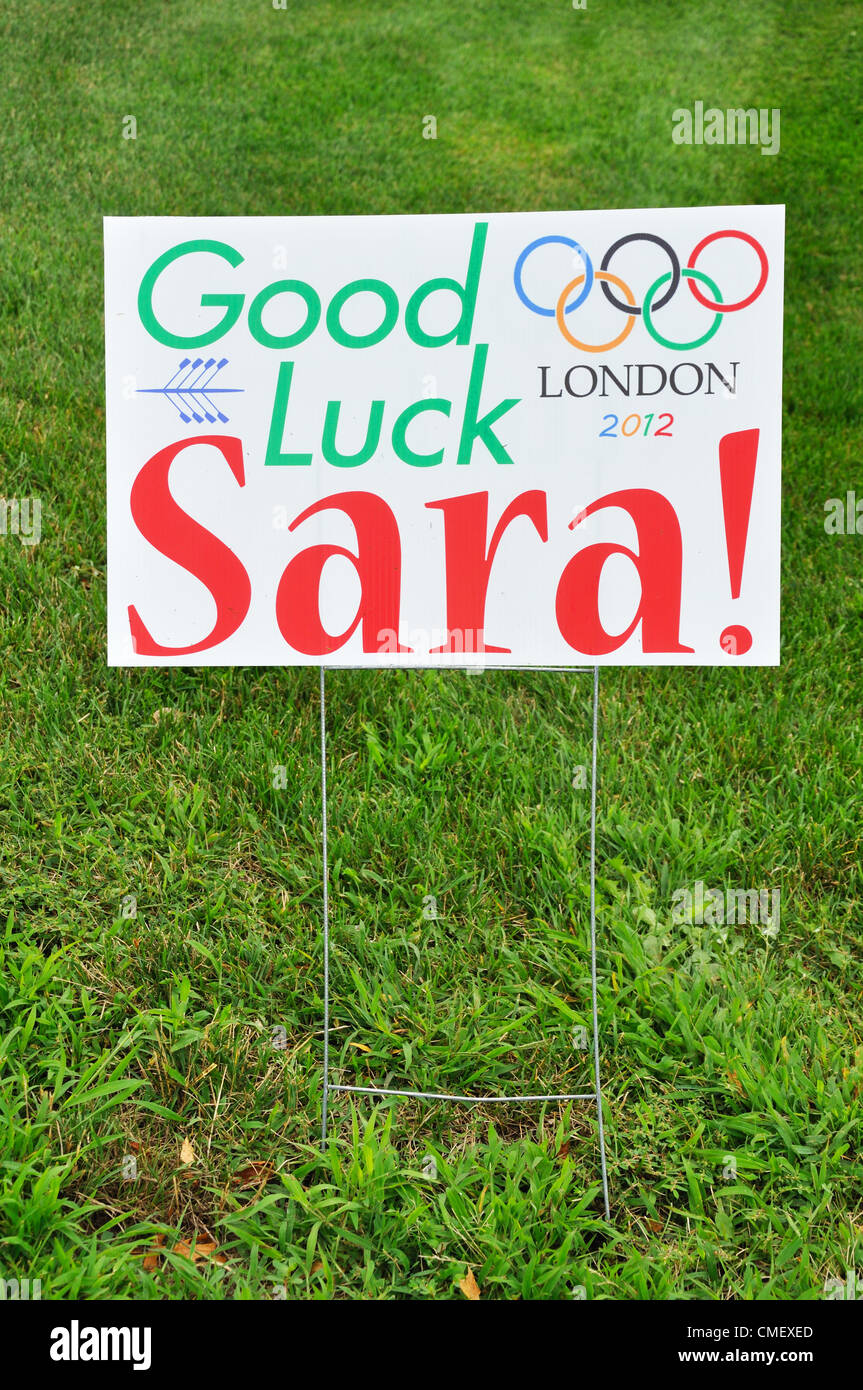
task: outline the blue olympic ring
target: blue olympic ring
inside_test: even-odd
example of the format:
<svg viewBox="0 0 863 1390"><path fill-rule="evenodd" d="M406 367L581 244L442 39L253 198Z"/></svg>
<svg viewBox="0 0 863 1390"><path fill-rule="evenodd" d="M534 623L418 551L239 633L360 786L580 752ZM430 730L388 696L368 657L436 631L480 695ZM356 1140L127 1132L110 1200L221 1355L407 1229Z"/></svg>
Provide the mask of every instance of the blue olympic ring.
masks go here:
<svg viewBox="0 0 863 1390"><path fill-rule="evenodd" d="M588 254L581 245L574 240L561 235L547 235L534 240L520 254L514 268L514 283L517 294L527 308L540 315L555 318L555 308L545 308L536 304L529 298L524 290L521 278L524 264L529 254L542 245L550 243L564 244L575 250L581 257L585 267L585 284L576 299L564 309L567 314L578 308L585 300L593 287L594 279L594 271L592 262Z"/></svg>

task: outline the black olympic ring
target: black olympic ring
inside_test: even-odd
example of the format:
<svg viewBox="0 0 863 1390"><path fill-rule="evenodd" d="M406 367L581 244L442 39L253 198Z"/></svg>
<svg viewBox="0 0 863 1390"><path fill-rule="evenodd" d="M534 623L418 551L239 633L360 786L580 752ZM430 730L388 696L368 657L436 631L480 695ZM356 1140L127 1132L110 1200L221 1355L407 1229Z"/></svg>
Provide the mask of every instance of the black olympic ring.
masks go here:
<svg viewBox="0 0 863 1390"><path fill-rule="evenodd" d="M626 244L641 240L653 242L662 248L668 256L672 267L670 284L667 290L657 301L652 309L659 309L673 297L679 285L681 277L681 267L676 253L669 243L657 235L649 233L633 233L621 237L607 251L602 261L601 270L606 271L614 253ZM601 281L601 288L607 300L616 308L632 316L642 315L641 307L624 304L615 297L607 281Z"/></svg>

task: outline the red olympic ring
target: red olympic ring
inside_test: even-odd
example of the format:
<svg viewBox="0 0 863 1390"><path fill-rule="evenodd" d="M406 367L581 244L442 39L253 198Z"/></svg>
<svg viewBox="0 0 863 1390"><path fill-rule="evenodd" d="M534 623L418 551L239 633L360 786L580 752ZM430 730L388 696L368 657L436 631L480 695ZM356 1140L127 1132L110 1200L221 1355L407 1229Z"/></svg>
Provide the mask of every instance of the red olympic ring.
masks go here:
<svg viewBox="0 0 863 1390"><path fill-rule="evenodd" d="M759 281L750 295L736 303L722 304L712 301L705 297L693 279L688 280L689 289L700 304L718 313L726 313L736 311L747 307L760 295L767 281L769 265L767 256L763 248L755 238L741 230L725 230L715 232L703 238L693 250L687 263L689 269L694 268L696 259L704 248L713 241L726 237L737 237L752 246L759 258L761 270Z"/></svg>

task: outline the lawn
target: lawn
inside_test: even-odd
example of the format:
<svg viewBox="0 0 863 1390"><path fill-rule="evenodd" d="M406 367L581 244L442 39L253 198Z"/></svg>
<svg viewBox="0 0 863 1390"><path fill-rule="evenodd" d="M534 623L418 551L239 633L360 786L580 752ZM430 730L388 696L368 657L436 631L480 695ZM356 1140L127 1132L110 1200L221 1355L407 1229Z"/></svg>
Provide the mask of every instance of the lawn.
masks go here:
<svg viewBox="0 0 863 1390"><path fill-rule="evenodd" d="M0 495L42 499L42 542L0 538L0 1278L41 1279L42 1298L464 1298L470 1270L483 1298L810 1299L863 1263L860 855L863 539L824 533L824 501L863 487L860 135L863 16L857 3L764 0L707 8L680 0L532 0L531 4L332 0L113 3L36 0L0 12ZM593 1105L476 1107L334 1097L329 1148L320 1153L322 986L318 671L106 669L102 214L311 214L787 203L783 541L783 655L780 669L607 670L601 674L598 858L599 1026L612 1210L604 1219ZM590 760L590 676L337 672L328 676L333 1066L345 1080L438 1090L580 1091L589 1078L588 797L575 770ZM743 925L726 937L673 920L673 893L700 880L713 887L782 889L781 925L774 936ZM780 108L781 151L673 144L672 111L694 104Z"/></svg>

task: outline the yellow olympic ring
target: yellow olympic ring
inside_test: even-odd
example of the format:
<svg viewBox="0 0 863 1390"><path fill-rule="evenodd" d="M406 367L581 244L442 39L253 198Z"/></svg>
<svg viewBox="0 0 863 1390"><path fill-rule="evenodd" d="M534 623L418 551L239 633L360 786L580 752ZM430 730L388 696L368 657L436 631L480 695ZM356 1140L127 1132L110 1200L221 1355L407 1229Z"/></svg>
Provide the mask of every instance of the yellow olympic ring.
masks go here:
<svg viewBox="0 0 863 1390"><path fill-rule="evenodd" d="M635 316L628 317L625 327L617 337L605 344L595 346L582 343L571 334L564 319L566 300L571 291L579 285L585 278L583 274L573 279L564 289L557 303L556 310L556 321L563 336L575 347L586 352L596 353L610 350L621 344L628 336L636 322ZM635 306L635 297L631 289L618 277L610 272L599 270L594 273L595 279L612 283L622 290L629 305Z"/></svg>

